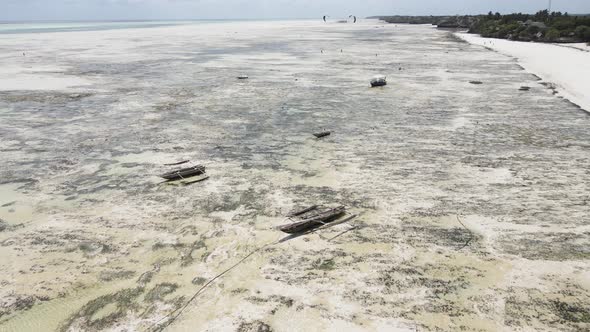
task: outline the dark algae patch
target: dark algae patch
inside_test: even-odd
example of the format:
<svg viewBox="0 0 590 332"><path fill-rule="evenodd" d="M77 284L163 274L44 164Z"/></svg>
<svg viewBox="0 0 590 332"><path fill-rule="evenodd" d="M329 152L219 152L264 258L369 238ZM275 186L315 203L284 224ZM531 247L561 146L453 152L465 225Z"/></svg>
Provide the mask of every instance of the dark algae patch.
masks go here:
<svg viewBox="0 0 590 332"><path fill-rule="evenodd" d="M566 322L590 324L590 305L568 303L557 300L553 301L554 312L556 312L558 316ZM590 325L586 326L590 329Z"/></svg>
<svg viewBox="0 0 590 332"><path fill-rule="evenodd" d="M237 332L271 332L275 331L271 328L271 326L261 321L255 321L251 322L247 322L249 323L244 322L239 325L236 331Z"/></svg>
<svg viewBox="0 0 590 332"><path fill-rule="evenodd" d="M172 283L162 283L157 285L146 293L145 297L145 301L151 302L160 301L164 301L166 296L175 292L179 285Z"/></svg>
<svg viewBox="0 0 590 332"><path fill-rule="evenodd" d="M332 259L324 259L320 258L312 262L312 268L314 269L327 271L332 270L335 268L336 264L334 260Z"/></svg>
<svg viewBox="0 0 590 332"><path fill-rule="evenodd" d="M75 314L63 323L59 330L64 332L67 331L76 324L76 326L82 326L85 330L94 331L102 330L110 326L115 323L120 319L126 316L129 312L137 309L136 300L144 291L142 287L125 289L115 293L101 296L89 302L85 305ZM109 311L100 317L94 316L108 306L112 306Z"/></svg>

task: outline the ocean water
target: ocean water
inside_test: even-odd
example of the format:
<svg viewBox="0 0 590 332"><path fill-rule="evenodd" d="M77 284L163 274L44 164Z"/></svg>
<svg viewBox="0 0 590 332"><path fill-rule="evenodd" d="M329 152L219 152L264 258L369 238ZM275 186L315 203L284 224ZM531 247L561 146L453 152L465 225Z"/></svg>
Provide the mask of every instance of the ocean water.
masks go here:
<svg viewBox="0 0 590 332"><path fill-rule="evenodd" d="M0 34L44 33L59 32L82 31L93 31L138 28L149 28L167 26L193 24L218 23L226 21L224 20L196 20L194 21L95 21L87 22L75 21L53 22L18 22L0 23Z"/></svg>

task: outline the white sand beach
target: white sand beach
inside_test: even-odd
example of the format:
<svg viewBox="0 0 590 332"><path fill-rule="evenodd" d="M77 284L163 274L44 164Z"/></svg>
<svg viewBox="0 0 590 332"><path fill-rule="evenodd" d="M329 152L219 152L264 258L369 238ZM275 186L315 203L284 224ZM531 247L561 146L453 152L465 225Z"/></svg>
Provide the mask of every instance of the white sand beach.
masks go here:
<svg viewBox="0 0 590 332"><path fill-rule="evenodd" d="M500 39L484 38L476 35L458 32L458 36L471 43L489 48L509 56L517 58L519 63L528 71L535 74L548 83L554 83L559 94L586 110L590 113L590 48L585 44L553 44L526 42L520 42Z"/></svg>
<svg viewBox="0 0 590 332"><path fill-rule="evenodd" d="M558 85L559 92L581 106L588 102L587 52L530 43L519 48L498 40L491 47L516 53L509 56L466 42L449 32L422 25L397 25L364 19L353 25L317 21L222 22L111 30L8 34L0 36L0 331L577 331L588 329L590 300L590 172L590 116L570 102L557 96L532 73ZM277 230L291 210L316 204L344 205L356 220L279 243L287 235ZM209 179L189 185L165 185L159 175L174 168L163 164L186 160L205 165ZM372 89L368 81L375 75L387 76L388 85ZM311 134L328 129L332 134L318 140ZM536 59L531 52L547 52L547 57ZM485 40L462 36L476 44ZM229 273L213 278L238 263Z"/></svg>

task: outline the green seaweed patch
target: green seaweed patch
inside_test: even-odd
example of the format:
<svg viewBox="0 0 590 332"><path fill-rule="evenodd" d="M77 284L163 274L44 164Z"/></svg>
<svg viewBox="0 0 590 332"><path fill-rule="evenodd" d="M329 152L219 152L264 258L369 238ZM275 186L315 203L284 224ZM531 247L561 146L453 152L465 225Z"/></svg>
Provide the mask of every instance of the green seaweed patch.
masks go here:
<svg viewBox="0 0 590 332"><path fill-rule="evenodd" d="M92 300L87 303L77 312L70 317L60 325L59 331L67 331L74 323L84 330L101 330L110 326L118 320L126 316L128 312L137 310L137 305L135 301L144 291L143 287L124 289L118 292L101 296Z"/></svg>
<svg viewBox="0 0 590 332"><path fill-rule="evenodd" d="M236 288L232 290L231 291L232 294L240 294L248 292L248 289L244 288L243 288L239 287L241 288Z"/></svg>
<svg viewBox="0 0 590 332"><path fill-rule="evenodd" d="M469 288L470 284L469 280L477 277L482 271L467 266L455 267L447 265L441 263L440 265L428 264L424 266L412 266L408 265L396 266L379 272L377 279L373 281L373 285L382 285L384 288L383 292L386 294L391 294L403 292L407 292L413 289L420 288L427 289L437 298L451 294L456 294L462 290Z"/></svg>
<svg viewBox="0 0 590 332"><path fill-rule="evenodd" d="M272 332L273 330L270 325L261 321L254 321L252 322L247 322L249 323L244 322L239 325L237 329L237 332Z"/></svg>
<svg viewBox="0 0 590 332"><path fill-rule="evenodd" d="M583 306L576 304L564 302L556 300L552 302L553 304L554 312L562 319L569 322L576 323L590 323L590 306L583 307Z"/></svg>
<svg viewBox="0 0 590 332"><path fill-rule="evenodd" d="M134 276L135 272L134 271L126 270L123 270L119 271L102 271L99 275L99 279L102 281L110 281L117 280L128 279Z"/></svg>
<svg viewBox="0 0 590 332"><path fill-rule="evenodd" d="M548 260L553 261L584 260L590 258L590 244L588 240L588 234L583 233L579 234L573 233L537 233L534 238L527 236L527 234L508 234L497 242L501 245L501 249L506 253L522 257L531 260Z"/></svg>
<svg viewBox="0 0 590 332"><path fill-rule="evenodd" d="M13 231L17 229L25 227L24 226L24 224L11 224L0 218L0 232L9 231Z"/></svg>
<svg viewBox="0 0 590 332"><path fill-rule="evenodd" d="M77 101L92 96L92 93L73 93L51 92L38 92L36 91L32 92L12 91L2 93L0 97L3 100L10 103L24 103L24 102L45 104L62 105L72 101Z"/></svg>
<svg viewBox="0 0 590 332"><path fill-rule="evenodd" d="M10 306L0 307L0 318L6 315L10 315L11 313L21 311L25 311L30 309L36 304L36 300L42 298L28 295L17 295L14 301Z"/></svg>
<svg viewBox="0 0 590 332"><path fill-rule="evenodd" d="M149 302L164 301L165 297L170 294L176 291L177 288L179 287L178 284L172 283L160 283L155 286L149 291L148 291L144 297L145 301Z"/></svg>
<svg viewBox="0 0 590 332"><path fill-rule="evenodd" d="M153 271L146 271L148 272L144 272L137 280L137 283L145 285L146 284L150 282L155 274L155 272Z"/></svg>
<svg viewBox="0 0 590 332"><path fill-rule="evenodd" d="M192 256L193 252L202 248L208 248L203 240L198 240L193 243L189 248L181 253L181 266L184 267L189 265L194 261L194 257Z"/></svg>
<svg viewBox="0 0 590 332"><path fill-rule="evenodd" d="M9 228L10 225L0 218L0 232L1 232Z"/></svg>
<svg viewBox="0 0 590 332"><path fill-rule="evenodd" d="M324 259L320 258L313 261L311 265L313 269L327 271L335 269L335 265L336 265L335 261L332 259Z"/></svg>
<svg viewBox="0 0 590 332"><path fill-rule="evenodd" d="M508 290L510 295L506 299L505 311L506 317L505 324L510 327L529 326L532 324L540 324L547 325L556 330L574 329L579 330L581 327L586 326L590 323L590 311L588 305L588 293L578 285L568 285L566 282L565 289L558 292L548 292L537 289L519 288L511 288ZM567 294L575 294L575 298L565 295Z"/></svg>
<svg viewBox="0 0 590 332"><path fill-rule="evenodd" d="M208 279L201 277L196 277L192 279L191 283L195 285L201 285L205 284L208 280Z"/></svg>
<svg viewBox="0 0 590 332"><path fill-rule="evenodd" d="M78 246L79 250L80 250L86 254L97 253L105 253L112 252L113 250L109 245L101 244L101 243L85 241L85 242L80 243Z"/></svg>
<svg viewBox="0 0 590 332"><path fill-rule="evenodd" d="M160 242L156 242L156 243L152 245L152 250L155 251L162 249L166 247L166 245Z"/></svg>

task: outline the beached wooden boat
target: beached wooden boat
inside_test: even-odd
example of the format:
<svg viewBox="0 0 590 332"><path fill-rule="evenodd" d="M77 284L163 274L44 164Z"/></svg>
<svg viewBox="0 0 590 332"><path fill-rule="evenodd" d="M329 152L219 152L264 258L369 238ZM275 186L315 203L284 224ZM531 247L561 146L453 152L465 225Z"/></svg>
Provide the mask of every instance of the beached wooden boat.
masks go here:
<svg viewBox="0 0 590 332"><path fill-rule="evenodd" d="M170 180L163 182L165 183L172 186L185 186L200 182L201 182L208 179L210 177L206 174L202 174L197 176L192 176L188 178L174 180Z"/></svg>
<svg viewBox="0 0 590 332"><path fill-rule="evenodd" d="M320 206L316 205L312 205L312 206L307 207L300 210L296 210L288 214L287 217L292 217L299 216L303 214L307 213L318 208Z"/></svg>
<svg viewBox="0 0 590 332"><path fill-rule="evenodd" d="M321 132L312 134L317 138L319 138L327 136L331 134L331 132L329 131L325 131Z"/></svg>
<svg viewBox="0 0 590 332"><path fill-rule="evenodd" d="M310 216L306 216L305 219L289 224L281 226L279 226L279 230L289 234L301 233L326 224L335 220L345 214L345 206L339 206L334 208L330 208L319 212Z"/></svg>
<svg viewBox="0 0 590 332"><path fill-rule="evenodd" d="M184 160L180 161L171 163L167 163L163 165L167 166L174 166L184 164L190 162L190 160Z"/></svg>
<svg viewBox="0 0 590 332"><path fill-rule="evenodd" d="M199 165L195 166L176 170L165 173L159 176L165 179L170 181L174 180L183 179L205 173L205 166Z"/></svg>

